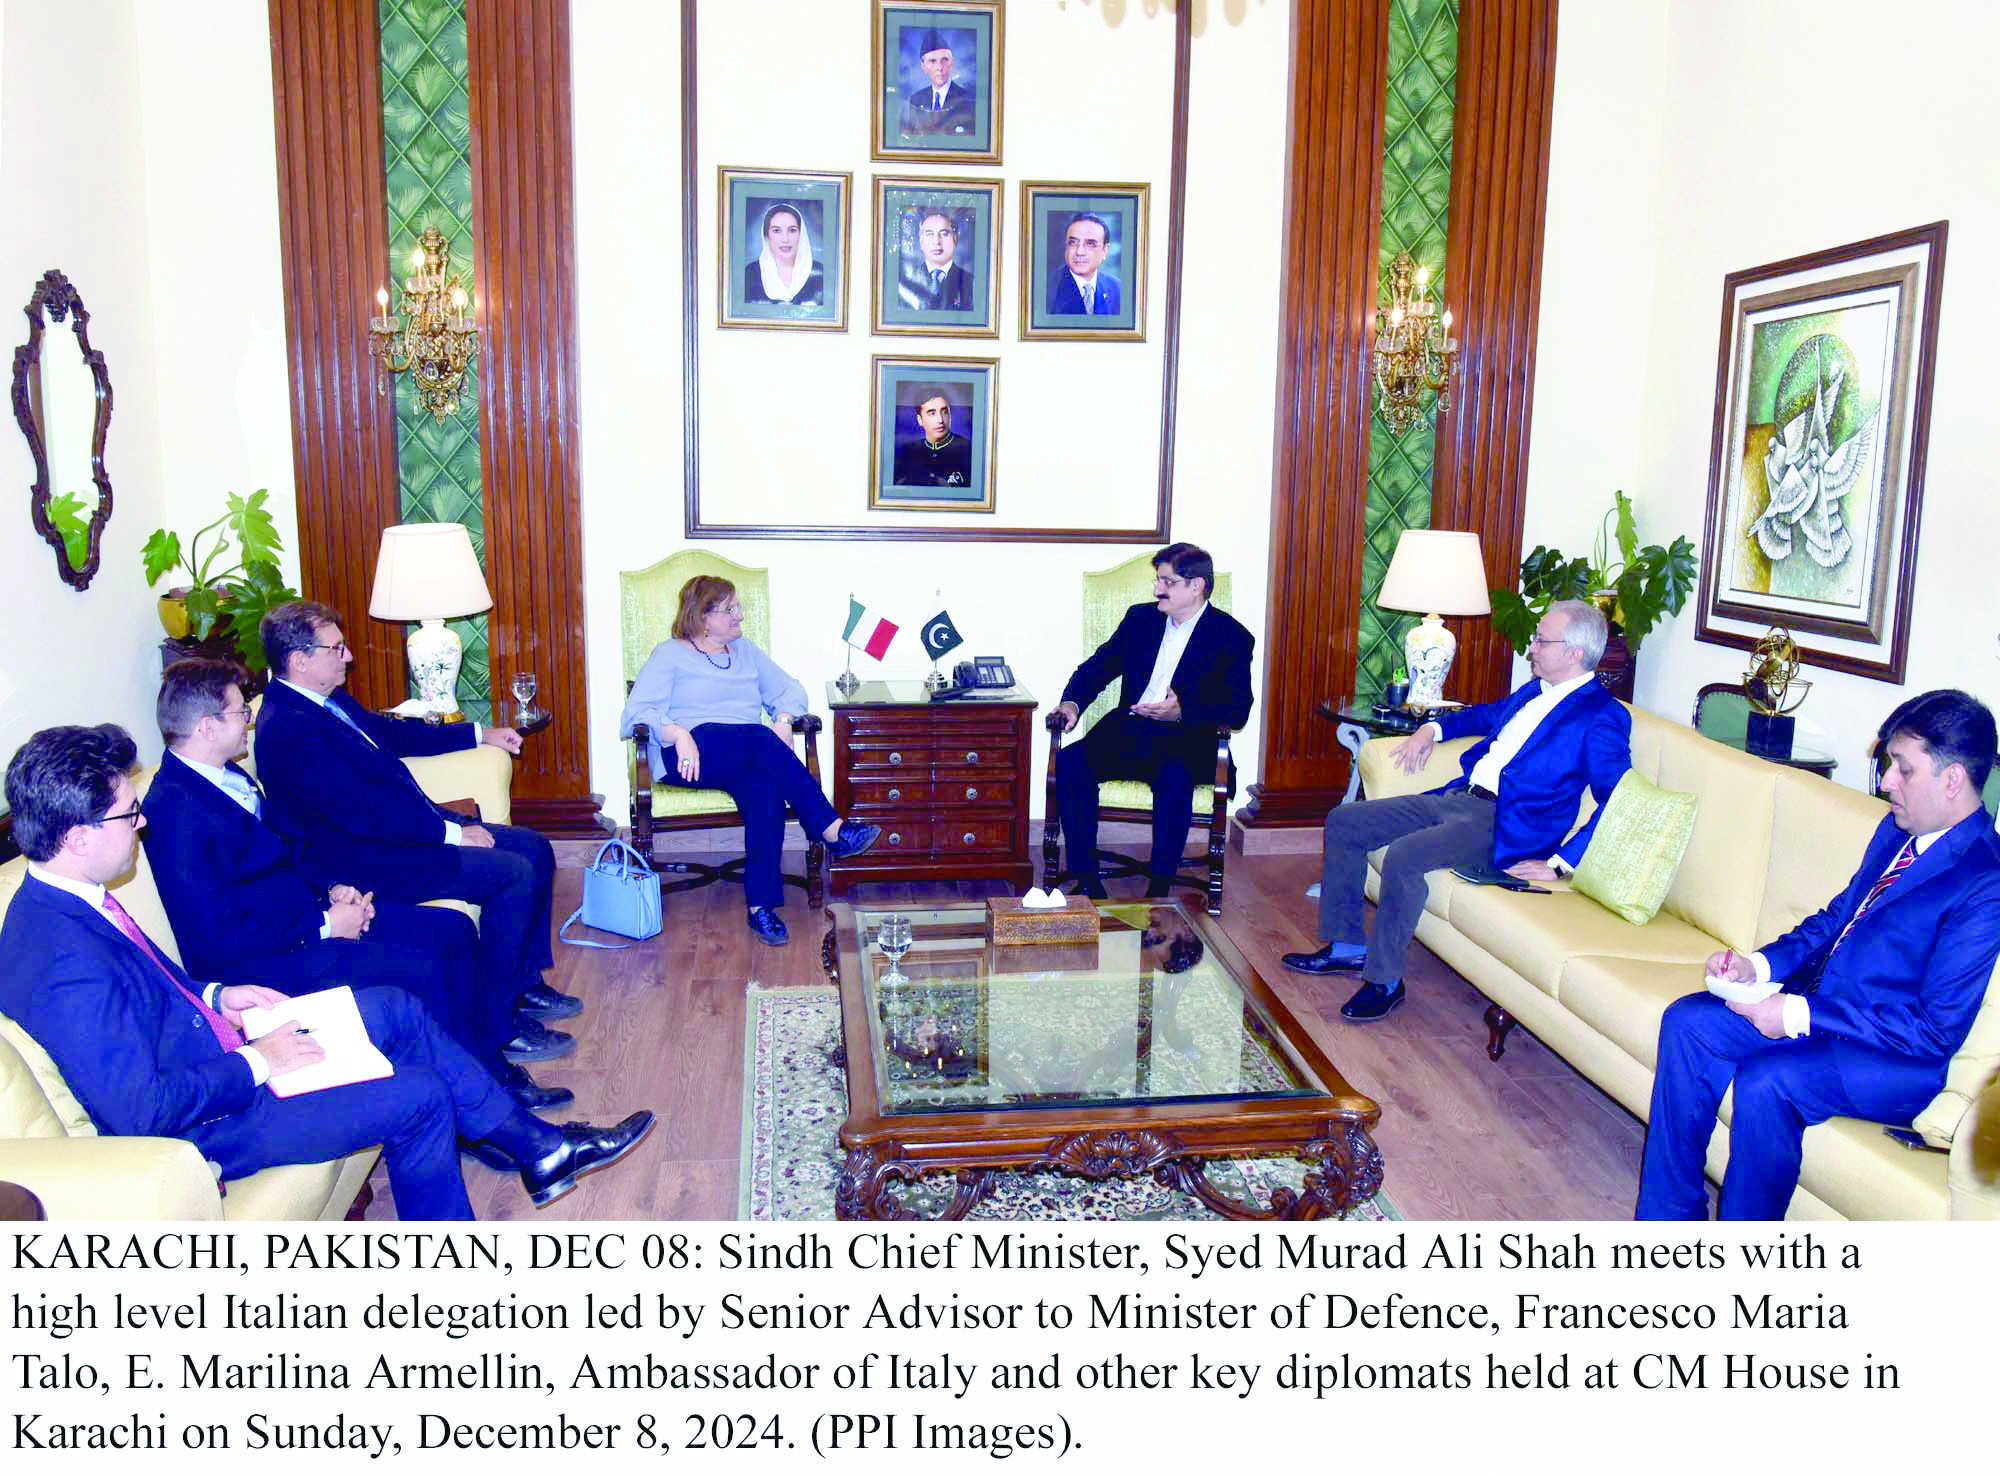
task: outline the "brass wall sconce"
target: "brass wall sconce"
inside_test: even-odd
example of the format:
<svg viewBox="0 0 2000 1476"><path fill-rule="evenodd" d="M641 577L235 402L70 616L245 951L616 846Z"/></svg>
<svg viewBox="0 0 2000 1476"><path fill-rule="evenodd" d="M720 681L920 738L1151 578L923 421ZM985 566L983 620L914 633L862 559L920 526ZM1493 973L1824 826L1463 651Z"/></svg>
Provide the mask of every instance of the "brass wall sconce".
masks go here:
<svg viewBox="0 0 2000 1476"><path fill-rule="evenodd" d="M378 395L395 374L411 371L424 405L439 423L457 411L465 372L478 351L470 297L450 268L450 244L434 226L423 233L411 261L412 274L402 285L400 318L390 313L388 288L376 292L377 313L370 322L370 352L380 366Z"/></svg>
<svg viewBox="0 0 2000 1476"><path fill-rule="evenodd" d="M1438 412L1442 416L1458 345L1449 335L1452 317L1428 291L1428 268L1421 268L1407 252L1399 254L1391 264L1383 303L1378 313L1373 370L1378 393L1378 409L1393 433L1402 434L1419 418L1419 401L1426 389L1439 395Z"/></svg>

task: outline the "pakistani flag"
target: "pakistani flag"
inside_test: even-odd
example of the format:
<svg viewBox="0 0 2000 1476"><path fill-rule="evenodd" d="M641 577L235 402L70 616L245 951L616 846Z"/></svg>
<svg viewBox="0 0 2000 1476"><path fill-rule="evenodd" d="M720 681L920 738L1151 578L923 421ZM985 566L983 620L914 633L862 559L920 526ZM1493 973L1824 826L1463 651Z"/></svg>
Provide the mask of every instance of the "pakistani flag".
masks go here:
<svg viewBox="0 0 2000 1476"><path fill-rule="evenodd" d="M934 662L950 651L963 644L963 638L955 628L947 612L941 611L924 624L921 633L921 640L926 653Z"/></svg>
<svg viewBox="0 0 2000 1476"><path fill-rule="evenodd" d="M870 656L878 660L882 658L898 629L896 624L881 617L850 596L850 609L842 639L850 645L859 646Z"/></svg>

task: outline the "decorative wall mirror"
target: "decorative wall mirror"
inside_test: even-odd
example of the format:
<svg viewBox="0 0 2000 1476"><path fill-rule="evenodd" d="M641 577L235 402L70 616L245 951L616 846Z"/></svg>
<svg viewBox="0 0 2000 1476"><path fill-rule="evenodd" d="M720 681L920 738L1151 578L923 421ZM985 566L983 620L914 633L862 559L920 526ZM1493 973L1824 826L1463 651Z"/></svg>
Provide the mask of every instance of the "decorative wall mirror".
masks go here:
<svg viewBox="0 0 2000 1476"><path fill-rule="evenodd" d="M77 292L60 271L50 270L39 280L25 309L29 325L27 342L14 351L13 407L35 463L36 479L31 490L34 528L55 550L60 578L78 590L86 588L99 566L102 532L112 510L113 493L103 460L113 395L103 355L91 347L88 335L89 314ZM44 344L45 327L67 321L75 334L74 346L58 332Z"/></svg>

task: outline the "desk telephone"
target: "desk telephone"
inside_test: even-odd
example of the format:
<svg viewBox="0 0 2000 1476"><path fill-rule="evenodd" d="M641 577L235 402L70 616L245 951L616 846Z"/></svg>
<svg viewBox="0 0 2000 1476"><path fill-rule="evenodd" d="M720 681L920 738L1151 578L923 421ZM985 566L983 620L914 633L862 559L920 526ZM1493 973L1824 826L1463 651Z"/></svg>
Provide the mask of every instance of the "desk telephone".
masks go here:
<svg viewBox="0 0 2000 1476"><path fill-rule="evenodd" d="M1016 679L1003 656L979 656L970 661L955 663L951 685L933 692L931 701L954 700L974 694L982 690L1004 690L1016 686Z"/></svg>

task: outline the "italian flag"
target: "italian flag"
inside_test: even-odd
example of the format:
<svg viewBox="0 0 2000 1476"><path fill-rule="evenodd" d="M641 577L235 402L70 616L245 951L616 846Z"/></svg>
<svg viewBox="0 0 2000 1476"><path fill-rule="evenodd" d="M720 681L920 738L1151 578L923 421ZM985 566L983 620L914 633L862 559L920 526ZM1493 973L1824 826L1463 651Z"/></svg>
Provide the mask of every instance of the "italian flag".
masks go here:
<svg viewBox="0 0 2000 1476"><path fill-rule="evenodd" d="M850 609L843 635L845 643L860 646L870 657L880 660L885 653L898 629L896 624L865 608L861 603L850 596Z"/></svg>

